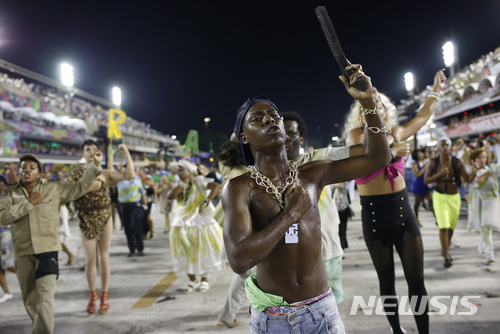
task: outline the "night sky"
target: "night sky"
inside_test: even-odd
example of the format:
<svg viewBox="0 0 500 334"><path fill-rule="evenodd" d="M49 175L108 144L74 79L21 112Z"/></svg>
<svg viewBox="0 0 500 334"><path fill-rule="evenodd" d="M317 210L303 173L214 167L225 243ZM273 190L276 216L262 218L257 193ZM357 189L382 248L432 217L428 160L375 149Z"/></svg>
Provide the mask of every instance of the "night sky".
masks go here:
<svg viewBox="0 0 500 334"><path fill-rule="evenodd" d="M230 134L234 124L236 111L246 98L265 94L274 101L281 111L295 110L303 115L309 127L309 136L326 144L331 135L339 135L344 117L352 101L338 78L339 71L314 12L316 5L326 6L348 59L361 63L376 87L397 102L406 97L403 75L408 71L414 72L418 91L432 83L433 74L443 66L441 46L450 39L458 46L460 66L467 65L500 45L500 1L243 1L200 1L178 0L156 1L2 1L0 5L0 58L52 78L59 79L59 66L64 60L75 67L75 86L93 94L110 99L112 85L122 88L123 100L122 109L133 118L148 123L164 133L182 135L190 129L206 131L203 119L210 116L209 130Z"/></svg>

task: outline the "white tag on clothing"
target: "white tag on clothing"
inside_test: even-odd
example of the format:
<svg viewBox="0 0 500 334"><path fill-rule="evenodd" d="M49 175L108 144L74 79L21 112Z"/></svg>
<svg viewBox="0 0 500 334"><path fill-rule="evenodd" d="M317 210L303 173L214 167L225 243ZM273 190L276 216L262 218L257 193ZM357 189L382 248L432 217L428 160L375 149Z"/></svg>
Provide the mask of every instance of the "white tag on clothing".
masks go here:
<svg viewBox="0 0 500 334"><path fill-rule="evenodd" d="M285 243L287 244L291 244L298 243L298 223L294 223L296 224L292 224L289 229L285 234Z"/></svg>

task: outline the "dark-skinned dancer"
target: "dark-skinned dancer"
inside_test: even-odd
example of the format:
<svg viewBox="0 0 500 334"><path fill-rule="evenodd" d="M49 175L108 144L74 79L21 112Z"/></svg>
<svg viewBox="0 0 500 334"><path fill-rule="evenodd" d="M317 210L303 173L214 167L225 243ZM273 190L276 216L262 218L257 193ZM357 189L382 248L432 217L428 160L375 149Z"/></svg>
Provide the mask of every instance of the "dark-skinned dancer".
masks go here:
<svg viewBox="0 0 500 334"><path fill-rule="evenodd" d="M462 180L471 183L475 177L475 173L468 174L461 159L453 158L451 149L452 143L448 137L442 137L437 140L437 148L439 152L439 156L431 160L427 166L424 181L426 184L435 183L436 185L432 197L433 208L439 230L439 235L441 246L441 254L444 259L444 267L448 268L452 266L452 258L449 252L451 240L459 218L461 205L460 186Z"/></svg>
<svg viewBox="0 0 500 334"><path fill-rule="evenodd" d="M251 315L250 332L281 333L285 330L293 331L300 327L304 333L321 332L345 333L344 327L332 292L328 284L321 254L321 229L317 201L323 187L329 184L350 180L383 167L391 160L383 125L376 111L376 105L371 79L362 72L359 64L351 64L347 68L356 70L349 79L340 77L350 95L359 101L366 113L368 132L367 149L365 154L338 161L317 161L306 164L297 169L294 163L288 161L285 147L286 135L282 118L275 104L265 97L259 97L247 100L238 110L235 132L239 139L249 172L230 180L224 189L222 200L225 214L224 227L224 240L229 262L234 272L241 274L256 265L257 272L246 280L246 292L251 304ZM362 77L368 82L368 88L364 91L359 91L351 85Z"/></svg>

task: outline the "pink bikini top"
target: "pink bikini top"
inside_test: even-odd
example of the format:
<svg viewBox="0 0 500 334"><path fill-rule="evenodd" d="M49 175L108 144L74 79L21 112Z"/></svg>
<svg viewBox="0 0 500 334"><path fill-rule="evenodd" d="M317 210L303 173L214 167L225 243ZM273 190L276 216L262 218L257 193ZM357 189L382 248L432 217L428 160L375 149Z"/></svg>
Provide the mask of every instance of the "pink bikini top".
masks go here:
<svg viewBox="0 0 500 334"><path fill-rule="evenodd" d="M356 185L364 184L370 181L375 178L383 172L385 173L385 176L391 183L392 190L394 190L395 180L398 176L398 171L404 175L405 167L404 159L401 156L401 158L381 169L356 179L355 181Z"/></svg>

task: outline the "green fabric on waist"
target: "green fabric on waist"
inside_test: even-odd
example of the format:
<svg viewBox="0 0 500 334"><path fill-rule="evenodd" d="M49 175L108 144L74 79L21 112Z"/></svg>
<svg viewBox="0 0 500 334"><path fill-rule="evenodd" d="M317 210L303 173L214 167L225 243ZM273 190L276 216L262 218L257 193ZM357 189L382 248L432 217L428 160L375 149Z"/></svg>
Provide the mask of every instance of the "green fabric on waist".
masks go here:
<svg viewBox="0 0 500 334"><path fill-rule="evenodd" d="M245 290L247 297L254 308L255 308L261 312L265 310L268 307L287 305L288 304L283 297L267 293L261 290L257 285L257 277L256 272L248 277L245 281Z"/></svg>

